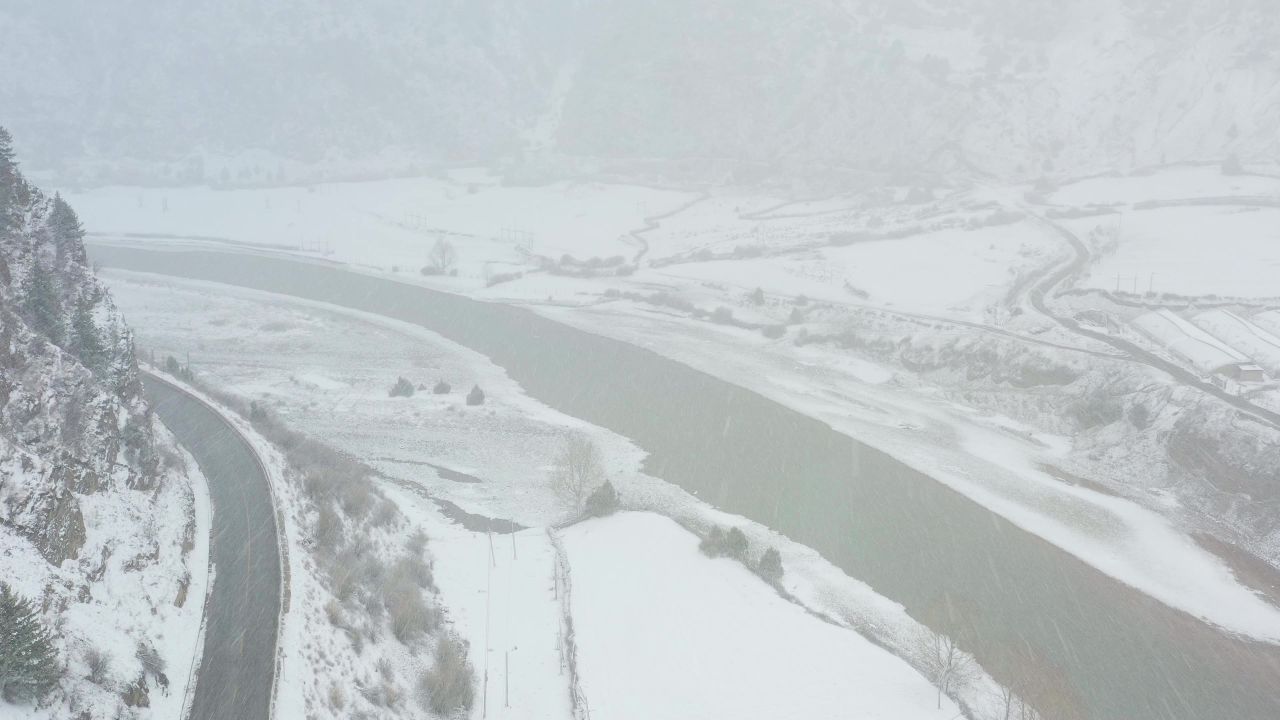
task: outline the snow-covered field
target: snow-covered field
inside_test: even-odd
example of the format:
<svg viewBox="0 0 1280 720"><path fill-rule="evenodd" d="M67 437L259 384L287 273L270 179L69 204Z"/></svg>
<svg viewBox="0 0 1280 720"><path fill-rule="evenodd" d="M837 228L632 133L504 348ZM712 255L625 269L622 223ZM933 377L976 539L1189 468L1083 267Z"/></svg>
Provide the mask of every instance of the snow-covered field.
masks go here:
<svg viewBox="0 0 1280 720"><path fill-rule="evenodd" d="M1083 283L1086 287L1144 293L1150 291L1194 296L1207 295L1274 298L1280 295L1280 284L1276 279L1280 272L1280 207L1205 206L1201 207L1175 207L1129 211L1106 218L1105 225L1118 228L1118 244L1113 252L1100 257Z"/></svg>
<svg viewBox="0 0 1280 720"><path fill-rule="evenodd" d="M590 701L591 717L600 720L695 720L715 717L793 719L797 720L955 718L959 711L948 698L937 708L934 687L903 661L886 658L883 650L855 632L825 622L782 598L736 561L704 557L698 550L698 538L669 519L652 513L625 513L579 524L562 533L572 569L572 603L583 689Z"/></svg>
<svg viewBox="0 0 1280 720"><path fill-rule="evenodd" d="M1150 173L1129 175L1106 175L1081 180L1066 185L1049 195L1049 200L1055 204L1080 206L1093 205L1128 204L1149 201L1167 201L1214 197L1249 197L1280 194L1280 178L1255 175L1224 175L1219 165L1171 167Z"/></svg>
<svg viewBox="0 0 1280 720"><path fill-rule="evenodd" d="M976 230L946 229L900 238L858 242L842 247L826 247L779 257L687 263L648 272L665 280L676 278L725 285L744 292L760 286L766 293L795 297L799 295L836 303L851 303L980 320L989 317L989 309L998 305L1020 276L1050 260L1056 247L1041 227L1024 222ZM641 273L637 279L644 280L649 273Z"/></svg>
<svg viewBox="0 0 1280 720"><path fill-rule="evenodd" d="M693 198L694 194L629 186L564 182L546 186L507 186L482 173L457 180L425 178L247 190L218 190L206 187L161 189L114 187L67 193L86 226L99 234L141 234L202 238L289 249L350 263L415 274L428 263L428 253L439 238L446 238L457 249L459 282L467 287L482 285L487 274L525 267L532 254L555 258L567 253L582 259L620 255L631 259L641 248L626 234L642 226L646 216L661 214Z"/></svg>

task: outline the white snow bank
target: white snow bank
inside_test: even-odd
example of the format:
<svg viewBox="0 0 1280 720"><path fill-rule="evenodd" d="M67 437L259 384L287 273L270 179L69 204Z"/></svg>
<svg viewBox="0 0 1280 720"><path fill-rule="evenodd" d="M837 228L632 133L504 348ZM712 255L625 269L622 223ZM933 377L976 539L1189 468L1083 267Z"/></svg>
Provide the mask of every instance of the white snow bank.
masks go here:
<svg viewBox="0 0 1280 720"><path fill-rule="evenodd" d="M646 513L624 513L614 517L582 523L563 532L573 583L572 606L583 686L594 720L713 718L761 719L879 718L955 718L958 709L944 697L941 710L935 708L935 688L901 660L855 633L826 623L783 599L737 562L702 556L695 536L663 516Z"/></svg>

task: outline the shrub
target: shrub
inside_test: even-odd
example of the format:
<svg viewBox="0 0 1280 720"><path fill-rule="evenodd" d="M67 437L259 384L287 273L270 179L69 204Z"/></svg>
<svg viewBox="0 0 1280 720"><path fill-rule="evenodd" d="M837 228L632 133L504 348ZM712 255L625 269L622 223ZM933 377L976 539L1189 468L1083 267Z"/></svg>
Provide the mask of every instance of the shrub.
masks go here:
<svg viewBox="0 0 1280 720"><path fill-rule="evenodd" d="M321 505L319 509L315 532L315 539L317 547L326 551L331 551L336 548L343 537L343 522L329 503Z"/></svg>
<svg viewBox="0 0 1280 720"><path fill-rule="evenodd" d="M466 404L469 406L477 406L483 404L485 400L485 395L478 385L475 385L466 397Z"/></svg>
<svg viewBox="0 0 1280 720"><path fill-rule="evenodd" d="M474 700L474 671L468 659L468 649L466 643L449 634L441 637L436 647L432 665L423 678L421 686L421 703L433 712L443 717L468 714Z"/></svg>
<svg viewBox="0 0 1280 720"><path fill-rule="evenodd" d="M585 511L587 515L595 517L603 517L613 513L619 508L619 495L611 482L607 481L597 487L585 501Z"/></svg>
<svg viewBox="0 0 1280 720"><path fill-rule="evenodd" d="M164 660L152 644L140 642L136 649L135 655L142 667L144 674L154 677L163 685L167 685L167 679L165 675L166 665Z"/></svg>
<svg viewBox="0 0 1280 720"><path fill-rule="evenodd" d="M771 583L775 584L780 581L784 572L780 554L775 548L770 547L762 555L757 566L757 572L762 578Z"/></svg>
<svg viewBox="0 0 1280 720"><path fill-rule="evenodd" d="M99 650L91 647L84 653L84 659L89 671L87 678L92 682L101 686L106 682L110 674L110 658Z"/></svg>
<svg viewBox="0 0 1280 720"><path fill-rule="evenodd" d="M329 705L336 710L340 710L344 708L346 704L345 694L341 686L335 682L330 685L328 695Z"/></svg>
<svg viewBox="0 0 1280 720"><path fill-rule="evenodd" d="M399 377L396 382L389 391L389 397L411 397L415 391L413 384L404 377Z"/></svg>
<svg viewBox="0 0 1280 720"><path fill-rule="evenodd" d="M372 484L363 478L351 478L339 485L339 499L342 509L349 517L362 518L372 505L374 490Z"/></svg>
<svg viewBox="0 0 1280 720"><path fill-rule="evenodd" d="M451 386L442 379L432 387L432 393L438 395L448 394L451 390Z"/></svg>
<svg viewBox="0 0 1280 720"><path fill-rule="evenodd" d="M716 308L711 317L712 321L719 324L732 324L734 321L732 310L730 308L721 306Z"/></svg>
<svg viewBox="0 0 1280 720"><path fill-rule="evenodd" d="M9 702L23 702L40 699L55 687L62 674L51 635L39 618L33 605L27 600L11 590L8 585L0 582L0 697Z"/></svg>
<svg viewBox="0 0 1280 720"><path fill-rule="evenodd" d="M724 554L729 557L742 561L746 558L749 548L748 540L743 532L739 529L735 527L729 530L725 535L724 548Z"/></svg>
<svg viewBox="0 0 1280 720"><path fill-rule="evenodd" d="M756 305L763 305L765 302L765 295L763 289L760 287L756 287L752 292L750 296L751 302Z"/></svg>
<svg viewBox="0 0 1280 720"><path fill-rule="evenodd" d="M423 634L428 633L438 625L438 615L424 600L421 590L414 585L405 584L399 587L388 588L386 599L392 633L398 641L407 645Z"/></svg>
<svg viewBox="0 0 1280 720"><path fill-rule="evenodd" d="M762 328L762 333L766 338L773 339L778 339L784 336L786 331L786 325L767 325Z"/></svg>
<svg viewBox="0 0 1280 720"><path fill-rule="evenodd" d="M700 551L711 557L717 557L723 554L725 539L724 531L718 526L713 526L706 536L701 541L699 547Z"/></svg>

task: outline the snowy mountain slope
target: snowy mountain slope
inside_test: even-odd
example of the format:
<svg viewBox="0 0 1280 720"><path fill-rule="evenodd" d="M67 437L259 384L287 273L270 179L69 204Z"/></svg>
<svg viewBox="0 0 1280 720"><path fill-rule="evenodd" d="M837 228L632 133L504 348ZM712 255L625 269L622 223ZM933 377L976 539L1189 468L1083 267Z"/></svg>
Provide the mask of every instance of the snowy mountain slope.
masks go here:
<svg viewBox="0 0 1280 720"><path fill-rule="evenodd" d="M170 717L179 712L198 630L204 584L207 525L194 466L152 416L141 395L131 335L106 291L89 270L76 215L60 198L50 199L28 184L17 169L7 133L0 132L0 366L0 580L40 607L66 671L61 685L37 708L0 702L0 716L111 717L130 711L148 717Z"/></svg>
<svg viewBox="0 0 1280 720"><path fill-rule="evenodd" d="M623 159L701 160L726 157L818 177L828 170L883 173L956 172L1026 178L1048 173L1075 174L1180 161L1218 161L1232 152L1247 160L1275 160L1280 148L1273 129L1280 114L1280 72L1273 41L1280 21L1265 0L1092 0L1069 4L1004 0L818 0L806 3L558 0L532 8L508 0L348 3L330 0L240 1L210 5L133 1L111 4L76 2L0 5L0 63L23 70L0 78L0 106L6 121L32 139L35 166L65 179L259 183L291 178L407 172L434 162L492 161L535 148L543 160L562 155Z"/></svg>

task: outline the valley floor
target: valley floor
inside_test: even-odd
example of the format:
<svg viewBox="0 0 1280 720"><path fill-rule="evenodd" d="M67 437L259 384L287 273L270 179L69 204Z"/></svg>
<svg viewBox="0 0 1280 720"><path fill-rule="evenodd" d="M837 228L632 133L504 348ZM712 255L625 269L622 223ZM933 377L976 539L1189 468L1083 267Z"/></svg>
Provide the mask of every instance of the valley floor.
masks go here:
<svg viewBox="0 0 1280 720"><path fill-rule="evenodd" d="M754 545L774 544L782 551L788 592L841 621L828 624L778 596L773 589L738 565L698 555L695 535L656 514L628 514L563 530L567 564L574 590L571 617L578 628L578 669L593 718L632 717L627 712L667 713L672 707L636 706L634 693L647 684L656 688L685 669L703 681L704 704L746 703L731 666L748 668L758 678L778 674L782 661L791 668L764 691L776 698L808 698L797 717L848 717L851 707L870 717L954 717L958 708L946 697L938 711L933 686L909 664L857 632L873 629L878 641L904 653L916 648L925 631L898 606L830 566L816 554L742 518L724 515L638 469L644 454L624 438L560 414L533 400L485 358L414 326L327 306L260 293L108 270L106 278L146 352L189 359L202 381L258 403L297 428L365 461L383 475L382 490L427 533L444 604L455 629L469 644L478 675L478 706L499 717L569 717L569 678L555 549L546 532L566 516L547 484L548 471L567 432L588 434L602 448L610 474L629 505L652 507L695 526L716 523L742 526ZM323 616L314 611L286 637L283 653L312 663L334 649L313 648ZM428 387L440 378L452 383L452 393L440 397L422 389L410 398L389 398L387 390L400 374ZM651 662L600 649L629 639L614 635L622 628L647 628L654 644L634 648ZM966 701L985 717L993 706L995 687L979 672L966 692ZM302 680L298 665L282 685L281 702L293 708L292 694L323 692L326 679ZM482 521L494 517L529 527L513 534L468 530L455 507ZM608 608L627 587L619 573L652 586L652 602L641 596ZM680 626L723 614L723 602L742 610L699 633L683 632ZM807 639L799 656L778 655L784 631ZM460 396L474 383L484 388L487 402L481 407L467 407ZM723 657L724 673L693 668L694 658ZM668 550L677 573L660 584L653 578ZM846 673L858 678L813 697L815 683L833 683ZM771 626L771 643L746 642ZM741 623L743 636L725 647L720 644ZM350 672L372 672L361 659Z"/></svg>

